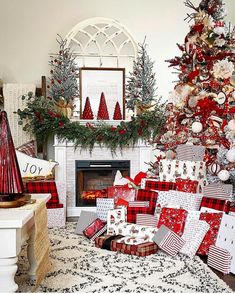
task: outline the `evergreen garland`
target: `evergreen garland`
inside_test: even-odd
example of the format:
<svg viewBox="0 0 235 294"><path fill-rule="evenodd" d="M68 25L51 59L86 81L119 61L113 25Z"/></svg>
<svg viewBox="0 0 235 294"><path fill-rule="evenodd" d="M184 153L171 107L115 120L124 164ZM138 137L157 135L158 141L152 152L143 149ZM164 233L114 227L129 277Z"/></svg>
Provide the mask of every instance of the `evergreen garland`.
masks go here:
<svg viewBox="0 0 235 294"><path fill-rule="evenodd" d="M23 96L22 99L26 99L26 109L16 111L19 116L19 124L23 124L23 120L27 122L24 128L24 130L35 135L38 142L42 143L46 141L49 135L57 135L60 140L67 140L73 142L76 147L81 146L82 149L89 149L91 152L95 144L109 148L113 153L118 148L132 147L141 139L145 141L152 141L161 130L165 123L165 119L163 111L163 105L158 106L152 111L145 112L133 118L129 122L121 121L119 125L115 126L106 123L100 122L97 124L89 124L83 125L78 122L71 122L69 119L59 112L54 101L44 97L33 97L31 92L28 96Z"/></svg>

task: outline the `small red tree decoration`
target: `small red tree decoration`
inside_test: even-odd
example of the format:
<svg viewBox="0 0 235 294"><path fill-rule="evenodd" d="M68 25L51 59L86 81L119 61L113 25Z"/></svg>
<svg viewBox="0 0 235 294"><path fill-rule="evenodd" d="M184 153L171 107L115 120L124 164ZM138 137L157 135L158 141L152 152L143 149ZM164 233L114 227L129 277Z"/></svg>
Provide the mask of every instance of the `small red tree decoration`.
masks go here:
<svg viewBox="0 0 235 294"><path fill-rule="evenodd" d="M89 97L87 97L86 100L84 108L82 115L81 119L82 117L82 119L93 120L94 118L94 117L90 103Z"/></svg>
<svg viewBox="0 0 235 294"><path fill-rule="evenodd" d="M105 97L103 92L102 91L100 101L99 108L97 116L98 121L99 120L109 120L109 115L106 103Z"/></svg>
<svg viewBox="0 0 235 294"><path fill-rule="evenodd" d="M0 173L0 197L1 201L10 201L15 197L13 196L18 196L23 193L23 184L21 175L16 154L14 145L11 134L6 112L2 111L0 114Z"/></svg>
<svg viewBox="0 0 235 294"><path fill-rule="evenodd" d="M122 116L119 102L116 102L115 108L113 116L113 120L122 120Z"/></svg>

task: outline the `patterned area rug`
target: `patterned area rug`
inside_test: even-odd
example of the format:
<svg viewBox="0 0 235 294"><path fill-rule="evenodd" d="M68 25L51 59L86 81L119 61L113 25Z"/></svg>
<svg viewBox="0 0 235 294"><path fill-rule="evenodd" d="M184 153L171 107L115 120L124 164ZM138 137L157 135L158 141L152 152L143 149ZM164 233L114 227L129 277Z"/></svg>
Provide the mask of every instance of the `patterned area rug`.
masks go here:
<svg viewBox="0 0 235 294"><path fill-rule="evenodd" d="M94 292L98 293L109 292L153 292L157 293L162 292L232 292L232 290L220 279L197 257L193 260L182 255L173 258L161 251L156 254L145 257L138 257L95 248L93 243L83 237L73 234L76 223L67 223L66 228L50 229L49 232L51 243L51 253L52 269L42 283L36 290L36 292ZM19 258L19 268L16 278L20 292L30 292L34 291L33 285L28 279L27 273L28 265L25 248L23 249Z"/></svg>

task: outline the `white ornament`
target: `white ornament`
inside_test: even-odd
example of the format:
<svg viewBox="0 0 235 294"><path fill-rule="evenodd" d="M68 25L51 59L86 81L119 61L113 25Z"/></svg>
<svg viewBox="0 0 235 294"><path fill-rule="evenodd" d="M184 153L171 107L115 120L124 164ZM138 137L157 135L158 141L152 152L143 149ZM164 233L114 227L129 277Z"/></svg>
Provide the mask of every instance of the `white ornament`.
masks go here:
<svg viewBox="0 0 235 294"><path fill-rule="evenodd" d="M227 181L229 179L230 175L230 173L226 170L221 170L218 174L219 179L222 181Z"/></svg>
<svg viewBox="0 0 235 294"><path fill-rule="evenodd" d="M228 124L228 129L231 131L235 131L235 119L233 119L229 121Z"/></svg>
<svg viewBox="0 0 235 294"><path fill-rule="evenodd" d="M226 158L229 162L234 163L235 161L235 148L234 148L232 149L231 149L227 152L226 157Z"/></svg>
<svg viewBox="0 0 235 294"><path fill-rule="evenodd" d="M192 131L195 133L200 133L202 131L203 127L201 123L199 122L193 122L192 127Z"/></svg>
<svg viewBox="0 0 235 294"><path fill-rule="evenodd" d="M224 92L220 92L217 96L218 97L214 100L218 101L216 102L221 105L225 103L226 99L226 96Z"/></svg>
<svg viewBox="0 0 235 294"><path fill-rule="evenodd" d="M231 77L235 68L234 67L233 63L227 59L225 59L216 62L213 67L213 73L215 78L227 79Z"/></svg>

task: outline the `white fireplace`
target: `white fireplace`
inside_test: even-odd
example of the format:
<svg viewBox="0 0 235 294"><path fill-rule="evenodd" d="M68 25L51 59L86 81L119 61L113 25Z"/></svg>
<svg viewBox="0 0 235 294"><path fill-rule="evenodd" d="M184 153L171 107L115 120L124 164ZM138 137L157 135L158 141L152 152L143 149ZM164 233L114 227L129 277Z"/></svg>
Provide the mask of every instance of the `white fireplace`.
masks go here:
<svg viewBox="0 0 235 294"><path fill-rule="evenodd" d="M67 203L67 216L79 216L81 210L94 210L94 207L82 207L76 206L76 161L80 160L93 161L108 160L116 161L130 161L130 175L132 178L140 171L147 171L149 166L144 162L148 162L152 160L152 146L148 145L141 141L133 148L124 148L122 151L117 149L116 154L112 154L110 150L104 147L102 148L96 144L91 154L88 150L82 150L79 146L76 150L73 143L64 141L64 142L59 141L56 136L54 140L55 155L55 159L59 164L56 168L55 174L56 180L60 181L64 181L66 183Z"/></svg>

